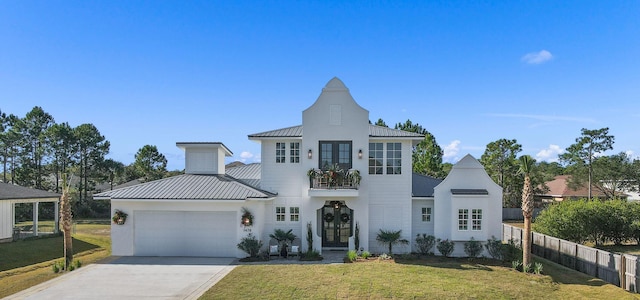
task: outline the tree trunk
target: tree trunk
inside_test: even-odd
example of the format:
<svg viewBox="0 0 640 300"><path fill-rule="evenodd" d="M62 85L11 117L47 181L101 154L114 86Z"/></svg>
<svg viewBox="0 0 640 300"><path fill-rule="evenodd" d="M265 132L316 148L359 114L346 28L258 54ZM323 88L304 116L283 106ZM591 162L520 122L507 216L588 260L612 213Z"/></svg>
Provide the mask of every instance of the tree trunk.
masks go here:
<svg viewBox="0 0 640 300"><path fill-rule="evenodd" d="M522 240L523 262L523 266L528 266L531 262L531 222L533 211L533 198L531 185L531 181L529 175L525 175L525 179L522 198L522 208L524 219L524 230Z"/></svg>
<svg viewBox="0 0 640 300"><path fill-rule="evenodd" d="M72 233L72 216L70 199L69 192L69 188L66 182L66 176L63 175L63 191L60 202L61 208L61 219L64 238L64 247L65 267L67 271L73 260Z"/></svg>

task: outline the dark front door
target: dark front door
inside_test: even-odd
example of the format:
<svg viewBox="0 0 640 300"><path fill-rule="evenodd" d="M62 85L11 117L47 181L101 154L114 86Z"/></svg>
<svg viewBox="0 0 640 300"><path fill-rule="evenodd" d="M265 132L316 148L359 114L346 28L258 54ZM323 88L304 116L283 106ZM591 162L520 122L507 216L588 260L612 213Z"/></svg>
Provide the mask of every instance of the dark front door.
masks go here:
<svg viewBox="0 0 640 300"><path fill-rule="evenodd" d="M323 230L322 247L337 247L344 248L348 247L348 242L349 238L352 234L353 215L353 211L346 206L342 205L337 206L335 205L327 205L322 208Z"/></svg>

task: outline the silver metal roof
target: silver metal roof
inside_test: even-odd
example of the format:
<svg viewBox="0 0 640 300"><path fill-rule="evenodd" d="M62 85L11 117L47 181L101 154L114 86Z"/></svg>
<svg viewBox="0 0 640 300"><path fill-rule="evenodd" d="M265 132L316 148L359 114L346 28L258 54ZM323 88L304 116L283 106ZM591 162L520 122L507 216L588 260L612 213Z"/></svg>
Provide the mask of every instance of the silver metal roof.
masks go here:
<svg viewBox="0 0 640 300"><path fill-rule="evenodd" d="M56 198L60 198L61 195L59 194L37 189L29 188L11 184L0 182L0 200L7 200L30 199L37 199Z"/></svg>
<svg viewBox="0 0 640 300"><path fill-rule="evenodd" d="M380 126L369 124L369 137L392 138L424 138L424 135L420 134L396 129ZM249 135L249 139L264 138L301 138L303 133L303 125L298 125L300 126L296 126L258 133Z"/></svg>
<svg viewBox="0 0 640 300"><path fill-rule="evenodd" d="M152 200L156 199L173 200L245 200L249 198L261 198L268 199L277 195L254 187L235 178L225 175L206 175L184 174L119 189L100 193L94 195L94 199L148 199Z"/></svg>
<svg viewBox="0 0 640 300"><path fill-rule="evenodd" d="M226 169L226 174L244 182L256 188L260 188L261 169L261 165L258 163L253 163L251 164L243 165L232 167Z"/></svg>

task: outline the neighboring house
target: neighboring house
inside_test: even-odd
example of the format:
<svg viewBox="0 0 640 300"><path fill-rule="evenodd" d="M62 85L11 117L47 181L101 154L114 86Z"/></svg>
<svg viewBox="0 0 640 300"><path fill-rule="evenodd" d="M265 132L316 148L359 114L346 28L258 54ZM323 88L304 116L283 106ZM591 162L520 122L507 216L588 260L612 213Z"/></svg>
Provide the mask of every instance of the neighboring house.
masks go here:
<svg viewBox="0 0 640 300"><path fill-rule="evenodd" d="M15 221L15 204L20 203L32 203L33 207L33 222L31 231L34 236L39 235L38 230L38 220L39 222L38 209L39 203L46 202L54 202L54 215L55 225L54 232L58 232L58 224L59 216L58 203L61 195L41 190L24 187L6 183L0 182L0 242L8 242L13 240Z"/></svg>
<svg viewBox="0 0 640 300"><path fill-rule="evenodd" d="M539 195L535 195L535 199L543 204L557 202L567 200L574 200L588 198L589 194L588 187L588 182L574 190L568 185L572 175L558 175L552 180L545 183L549 190L545 194ZM606 195L595 186L592 186L592 197L597 198L606 198ZM621 192L619 198L626 199L628 195Z"/></svg>
<svg viewBox="0 0 640 300"><path fill-rule="evenodd" d="M376 253L383 253L386 248L375 240L379 230L402 230L402 237L412 242L407 246L395 246L395 252L409 252L415 249L415 235L424 233L458 242L454 255L464 256L462 243L472 237L480 241L501 236L501 209L502 189L493 182L476 159L468 155L455 165L445 181L412 173L412 148L424 139L423 135L369 124L369 113L355 102L343 82L335 77L325 86L316 102L302 113L302 125L248 135L249 139L260 143L262 163L225 167L224 160L233 154L224 144L217 142L176 144L185 151L185 174L93 195L97 199L111 199L112 211L120 210L130 215L124 225L112 225L112 254L125 256L136 255L166 256L219 256L242 257L246 255L235 247L241 238L251 233L268 244L270 235L276 229L291 230L299 237L302 251L306 251L307 226L312 226L313 248L319 251L355 249L356 225L359 230L360 248ZM245 208L253 215L253 225L245 226L241 221Z"/></svg>

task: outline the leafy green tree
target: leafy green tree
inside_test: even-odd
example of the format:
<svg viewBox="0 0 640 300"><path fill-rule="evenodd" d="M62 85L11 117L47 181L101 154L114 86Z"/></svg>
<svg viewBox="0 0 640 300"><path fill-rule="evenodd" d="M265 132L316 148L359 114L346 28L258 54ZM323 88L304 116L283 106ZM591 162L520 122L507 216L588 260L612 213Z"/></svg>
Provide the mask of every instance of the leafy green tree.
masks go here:
<svg viewBox="0 0 640 300"><path fill-rule="evenodd" d="M608 150L613 150L614 136L608 134L609 128L605 127L600 129L590 130L583 128L580 137L576 138L575 143L566 148L566 152L560 155L560 161L568 165L567 171L571 174L571 186L575 187L582 186L586 180L588 187L588 198L592 200L592 188L594 173L593 162L598 155Z"/></svg>
<svg viewBox="0 0 640 300"><path fill-rule="evenodd" d="M115 184L118 184L117 179L122 177L124 173L125 167L123 163L112 159L106 159L102 164L103 171L104 171L108 181L110 185L110 189L112 190Z"/></svg>
<svg viewBox="0 0 640 300"><path fill-rule="evenodd" d="M533 189L531 181L531 175L535 161L528 155L524 155L519 158L520 166L519 172L524 175L524 180L522 194L522 211L524 218L523 247L523 265L529 265L531 262L531 223L534 205L533 193Z"/></svg>
<svg viewBox="0 0 640 300"><path fill-rule="evenodd" d="M166 171L167 160L163 154L159 153L156 146L149 145L145 145L136 153L134 165L138 173L141 174L145 181L150 181L160 179L166 176L167 170Z"/></svg>
<svg viewBox="0 0 640 300"><path fill-rule="evenodd" d="M47 189L43 186L46 174L45 165L45 159L49 153L50 149L49 144L46 139L46 132L54 123L54 118L40 107L36 106L16 125L17 131L21 134L20 143L21 148L20 155L21 166L17 169L17 173L20 183L25 186L31 186L40 189Z"/></svg>
<svg viewBox="0 0 640 300"><path fill-rule="evenodd" d="M388 246L389 255L392 255L392 249L393 245L400 244L409 244L409 240L401 238L401 230L396 231L380 229L376 236L376 240L380 243Z"/></svg>
<svg viewBox="0 0 640 300"><path fill-rule="evenodd" d="M375 123L375 125L384 127L388 127L388 126L380 117Z"/></svg>
<svg viewBox="0 0 640 300"><path fill-rule="evenodd" d="M592 186L603 193L605 198L610 199L619 197L624 191L633 190L636 186L634 164L630 157L626 153L622 152L615 155L596 157L593 162L593 169L597 171L593 173L593 179Z"/></svg>
<svg viewBox="0 0 640 300"><path fill-rule="evenodd" d="M105 155L109 153L110 144L93 124L82 124L74 129L74 135L77 142L76 146L78 150L77 152L79 165L79 183L80 201L83 202L89 199L89 191L91 191L97 180L101 179L100 167L105 158Z"/></svg>
<svg viewBox="0 0 640 300"><path fill-rule="evenodd" d="M414 123L408 120L403 123L397 123L395 126L396 129L412 132L424 135L426 137L419 144L412 149L413 172L427 175L438 178L444 178L446 175L443 170L442 163L442 158L444 153L441 147L437 143L435 137L418 123Z"/></svg>
<svg viewBox="0 0 640 300"><path fill-rule="evenodd" d="M60 181L60 174L67 174L71 167L76 163L74 159L77 155L78 150L76 146L77 143L73 128L68 123L64 122L65 123L55 124L48 128L46 133L48 142L51 149L52 161L50 165L55 178L55 192L61 192Z"/></svg>
<svg viewBox="0 0 640 300"><path fill-rule="evenodd" d="M556 162L551 162L541 161L536 164L536 168L540 173L544 182L553 180L556 176L564 174L565 171L563 166L560 163Z"/></svg>
<svg viewBox="0 0 640 300"><path fill-rule="evenodd" d="M18 165L17 158L19 151L19 143L21 136L17 130L18 126L17 125L21 122L20 118L12 114L7 115L3 114L1 122L3 125L3 130L0 134L0 143L3 165L3 182L9 182L7 173L10 173L10 183L16 183L15 170Z"/></svg>
<svg viewBox="0 0 640 300"><path fill-rule="evenodd" d="M501 139L488 144L485 151L482 155L480 161L491 178L499 185L503 188L503 206L508 207L516 207L520 206L521 195L520 191L523 183L522 177L518 176L519 164L517 160L517 154L522 151L522 146L515 140Z"/></svg>

